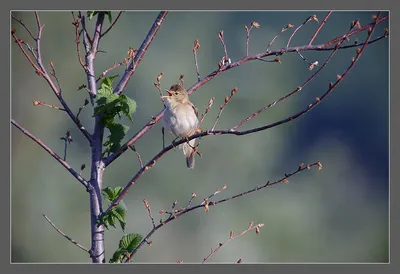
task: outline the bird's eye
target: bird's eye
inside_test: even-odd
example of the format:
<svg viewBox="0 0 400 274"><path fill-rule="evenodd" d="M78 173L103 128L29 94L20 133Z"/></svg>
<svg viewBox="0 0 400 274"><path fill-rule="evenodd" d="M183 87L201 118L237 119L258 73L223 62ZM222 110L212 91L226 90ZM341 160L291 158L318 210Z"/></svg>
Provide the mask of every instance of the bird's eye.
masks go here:
<svg viewBox="0 0 400 274"><path fill-rule="evenodd" d="M178 95L177 91L176 93L175 91L175 95Z"/></svg>

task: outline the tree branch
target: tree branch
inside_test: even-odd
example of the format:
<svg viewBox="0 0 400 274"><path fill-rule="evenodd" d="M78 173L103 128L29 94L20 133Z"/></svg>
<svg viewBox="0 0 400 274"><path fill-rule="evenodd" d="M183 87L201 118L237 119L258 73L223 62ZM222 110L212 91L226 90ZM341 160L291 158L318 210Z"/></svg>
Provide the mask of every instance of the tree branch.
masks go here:
<svg viewBox="0 0 400 274"><path fill-rule="evenodd" d="M34 141L53 157L56 160L66 169L87 189L88 189L89 191L90 187L87 181L78 173L65 161L56 153L40 140L37 138L27 130L20 125L13 119L11 119L11 124L12 124L24 134Z"/></svg>
<svg viewBox="0 0 400 274"><path fill-rule="evenodd" d="M114 93L121 94L125 88L131 78L135 72L147 50L161 26L164 20L168 13L168 11L163 11L159 13L159 14L148 33L135 56L133 61L131 61L120 81L114 90Z"/></svg>
<svg viewBox="0 0 400 274"><path fill-rule="evenodd" d="M212 72L187 90L188 94L192 93L220 74L231 69L239 66L247 62L261 59L268 56L273 56L280 55L284 53L303 51L332 51L337 48L331 46L333 42L338 43L344 36L340 36L326 43L317 45L305 45L294 47L285 48L278 50L268 50L264 52L250 56L246 56L231 64L223 67ZM156 124L162 119L164 110L162 110L156 115L145 125L130 139L126 143L122 145L119 151L113 153L103 160L106 167L109 165L127 150L130 146L134 144L152 128ZM366 25L349 33L347 37L350 37L370 27L375 24L375 22ZM378 19L376 22L378 24L389 18L386 16ZM367 44L370 44L387 36L385 35L373 41L368 41ZM350 46L345 46L338 48L341 49L356 47L359 45L354 45Z"/></svg>
<svg viewBox="0 0 400 274"><path fill-rule="evenodd" d="M332 11L329 11L322 22L320 24L316 31L310 40L308 44L309 45L311 45L313 41L314 41L316 37L319 33L326 22L332 13Z"/></svg>
<svg viewBox="0 0 400 274"><path fill-rule="evenodd" d="M104 166L102 160L103 139L104 131L104 125L101 123L99 114L95 117L94 126L93 139L91 147L91 176L90 183L93 188L90 194L91 232L92 245L91 246L91 255L93 263L105 263L104 229L104 225L97 225L97 218L102 211L102 197L101 192L103 180ZM88 38L85 45L86 51L85 59L87 66L87 75L88 87L92 98L97 94L97 90L95 74L94 61L96 57L100 40L105 14L104 12L99 12L97 18L93 37L90 42ZM84 28L85 18L82 16L82 23Z"/></svg>
<svg viewBox="0 0 400 274"><path fill-rule="evenodd" d="M323 101L345 77L359 59L370 39L374 29L377 23L373 24L363 47L357 51L357 56L352 61L350 65L342 75L338 75L336 83L330 83L328 90L320 97L316 98L316 101L310 104L304 109L297 113L289 117L273 123L251 129L240 131L234 130L236 129L207 131L195 134L189 137L180 140L164 148L157 154L142 168L136 174L127 184L116 199L114 200L103 214L104 215L108 214L109 211L117 206L129 190L146 171L156 164L157 161L170 150L181 144L196 138L212 135L218 135L229 134L241 136L261 131L287 123L293 121L311 110ZM343 42L348 36L347 35L340 37ZM338 49L340 45L340 40L336 47ZM347 33L351 33L351 29L350 31Z"/></svg>
<svg viewBox="0 0 400 274"><path fill-rule="evenodd" d="M260 186L256 186L255 188L249 190L235 195L230 197L221 199L216 201L207 201L207 203L203 202L192 207L188 207L178 212L174 216L170 216L165 220L155 227L145 236L137 247L132 251L128 257L125 262L129 262L130 260L138 251L149 239L155 232L165 225L172 221L177 219L181 216L196 209L210 207L238 198L271 186L276 184L283 183L289 183L288 178L289 178L305 170L310 170L312 166L317 166L319 171L322 167L321 162L316 162L311 164L305 165L299 165L298 169L291 173L287 174L282 178L276 181L272 182L268 181L264 185ZM197 196L192 194L192 198Z"/></svg>
<svg viewBox="0 0 400 274"><path fill-rule="evenodd" d="M103 31L105 32L101 34L101 37L105 36L113 27L116 23L120 17L122 13L122 10L121 13L120 11L115 19L106 31Z"/></svg>
<svg viewBox="0 0 400 274"><path fill-rule="evenodd" d="M247 229L240 233L235 235L232 230L231 232L230 230L230 236L227 240L222 243L219 243L218 247L215 249L211 249L211 251L209 255L203 259L202 263L204 263L224 246L224 245L238 237L239 237L252 230L256 230L256 234L258 235L259 234L260 228L264 226L264 224L259 224L255 225L253 224L255 223L251 222L248 227Z"/></svg>
<svg viewBox="0 0 400 274"><path fill-rule="evenodd" d="M39 17L37 12L34 13L36 18L38 29L38 35L36 39L35 38L36 43L36 47L37 55L36 59L37 65L35 65L33 61L27 54L23 47L19 38L15 34L15 30L11 31L12 35L23 53L35 69L37 74L43 77L50 87L56 96L71 119L73 121L89 142L91 141L91 136L82 125L73 113L66 102L64 100L61 94L61 90L56 87L45 68L42 62L41 45L42 33L44 25L41 25Z"/></svg>
<svg viewBox="0 0 400 274"><path fill-rule="evenodd" d="M83 250L84 251L88 253L90 253L90 250L84 247L70 237L68 236L55 226L55 224L44 214L42 214L43 216L54 229L60 234L76 246Z"/></svg>

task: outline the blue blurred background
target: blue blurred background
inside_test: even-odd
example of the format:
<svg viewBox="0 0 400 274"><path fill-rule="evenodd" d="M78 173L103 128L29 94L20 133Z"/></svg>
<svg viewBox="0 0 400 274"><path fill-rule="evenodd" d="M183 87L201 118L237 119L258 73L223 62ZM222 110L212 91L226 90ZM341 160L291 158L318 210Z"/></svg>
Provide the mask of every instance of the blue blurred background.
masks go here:
<svg viewBox="0 0 400 274"><path fill-rule="evenodd" d="M145 235L151 230L151 222L142 201L147 198L158 223L160 209L170 209L173 201L179 200L177 207L185 206L193 191L197 194L197 203L223 185L228 187L215 198L229 196L282 177L286 173L294 171L300 163L322 162L324 168L318 173L315 168L291 178L289 184L279 185L212 207L207 214L202 210L194 211L165 226L152 237L153 247L144 246L135 257L135 261L144 263L187 262L198 263L229 236L230 229L237 233L246 229L250 221L265 224L258 236L251 232L229 243L209 260L215 263L232 263L241 258L244 263L297 262L388 262L388 211L389 193L388 137L389 83L388 79L389 47L388 40L384 39L368 47L352 71L325 101L307 114L292 122L262 132L241 137L223 135L203 138L199 148L204 158L197 157L195 170L187 170L182 152L178 150L168 153L153 168L143 175L124 200L128 208L126 232L118 228L106 232L106 255L108 260L124 233L136 232ZM125 92L139 104L132 123L122 120L130 127L128 137L133 135L154 115L162 109L158 91L153 85L158 74L164 72L161 84L163 89L176 82L180 74L184 74L185 86L190 87L197 81L192 50L194 40L198 38L201 47L197 55L201 77L215 70L224 53L217 35L223 29L229 57L234 61L245 55L246 24L256 21L262 26L252 31L250 39L250 54L262 52L274 35L289 23L296 27L314 13L321 22L327 12L170 12ZM88 193L69 174L41 148L13 127L12 132L12 262L90 262L88 256L58 234L42 217L43 212L65 233L85 246L90 248L90 222ZM239 90L221 116L217 129L228 129L256 110L290 92L300 85L314 72L295 53L281 56L282 63L250 62L222 74L191 95L191 99L202 113L212 95L217 99L204 124L203 129L211 127L225 96L236 86ZM70 129L74 142L69 146L67 160L77 171L82 164L87 164L82 176L89 178L90 146L64 112L31 105L35 99L59 106L58 101L44 80L37 75L16 44L12 43L11 55L12 73L12 117L59 154L63 155L63 141L59 139ZM86 77L77 59L74 29L71 12L40 12L41 23L45 25L42 41L43 63L53 62L62 86L64 98L76 112L88 96L84 90L77 91L77 87L86 83ZM154 12L124 12L116 25L100 42L100 52L95 62L97 75L125 57L129 47L138 48L158 13ZM356 48L339 51L319 76L298 94L270 109L243 126L249 128L280 120L299 111L324 93L337 74L343 73L356 53ZM345 33L354 19L359 19L362 25L370 23L373 12L334 12L314 42L322 43ZM128 150L105 171L104 186L124 186L140 168L135 153ZM161 149L161 123L157 125L135 145L145 162ZM300 30L290 45L302 45L307 43L318 26L313 20ZM33 12L13 13L34 31L36 24ZM92 130L92 110L89 104L80 116L86 128ZM278 37L271 49L285 48L292 29ZM303 52L309 60L323 62L330 52ZM19 37L33 46L29 36L19 24L11 21ZM377 26L374 37L380 36L389 22ZM366 32L352 37L349 43L366 39ZM123 67L113 71L108 75L123 74ZM168 143L173 137L166 135Z"/></svg>

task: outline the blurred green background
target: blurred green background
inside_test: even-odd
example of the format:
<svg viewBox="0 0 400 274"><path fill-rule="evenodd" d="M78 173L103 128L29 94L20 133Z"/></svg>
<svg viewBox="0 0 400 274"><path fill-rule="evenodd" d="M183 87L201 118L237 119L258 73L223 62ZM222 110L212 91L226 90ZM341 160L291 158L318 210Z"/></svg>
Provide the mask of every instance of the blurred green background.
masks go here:
<svg viewBox="0 0 400 274"><path fill-rule="evenodd" d="M326 100L309 113L290 123L255 134L239 137L227 135L203 138L199 148L204 158L197 157L195 170L187 170L182 152L178 150L168 153L153 168L143 175L124 200L128 208L126 233L136 232L145 235L151 230L151 222L142 201L148 199L157 223L160 209L170 210L173 200L179 200L177 207L185 206L193 192L197 193L196 203L225 184L229 187L215 198L229 196L281 178L286 173L294 171L300 163L323 162L323 171L310 170L291 178L289 184L281 184L211 208L207 214L202 210L194 211L165 226L152 237L153 247L144 246L135 257L135 261L146 263L184 262L198 263L229 236L230 229L237 233L246 229L250 221L265 224L258 236L251 232L229 243L209 260L215 263L232 263L241 258L244 263L295 262L388 262L388 204L389 200L388 165L388 106L389 97L388 64L389 60L388 39L384 39L368 47L354 69ZM215 70L224 53L217 35L223 29L229 56L233 62L245 55L245 26L256 20L262 27L252 30L250 41L250 54L262 52L274 35L289 23L296 27L314 13L321 22L327 12L170 12L125 91L139 106L133 116L134 123L124 120L130 127L129 138L162 109L158 91L153 85L158 74L163 71L162 88L169 88L183 73L186 87L190 87L197 81L192 50L194 40L199 39L201 47L198 53L199 70L202 77ZM90 223L88 194L77 181L42 149L12 126L12 262L91 262L87 255L58 234L42 216L43 212L65 233L86 247L90 248ZM217 129L228 129L256 110L290 92L303 83L313 72L295 53L281 56L281 63L250 62L222 74L191 95L191 99L202 113L210 98L215 97L215 103L203 126L204 130L211 127L225 96L236 86L239 90L221 116ZM69 146L67 160L77 171L82 164L87 164L82 176L89 179L90 161L90 146L64 112L31 105L35 99L59 106L58 101L43 79L37 76L16 44L12 43L11 51L12 77L12 117L62 156L64 147L61 137L70 129L74 142ZM43 60L49 70L48 62L53 61L62 86L64 98L76 113L87 96L85 90L77 91L77 87L86 83L86 77L77 59L74 29L71 12L40 12L41 23L45 25L42 40ZM100 41L100 52L95 62L97 75L125 57L129 47L138 48L159 12L124 12L116 26ZM357 49L339 51L320 75L297 95L270 109L249 122L244 128L249 128L277 121L299 111L324 93L332 81L348 67ZM334 12L316 40L315 45L346 33L353 19L359 19L362 25L372 22L373 12ZM135 153L129 149L105 171L104 186L124 186L140 168ZM147 161L162 148L160 123L135 145L143 160ZM313 20L302 28L292 40L291 45L302 45L307 43L318 26ZM108 260L124 233L119 228L106 231L106 256ZM36 24L33 12L17 12L13 14L36 32ZM80 116L86 128L92 132L92 107L87 105ZM10 23L20 38L33 45L27 32L14 20ZM292 29L278 37L271 49L285 48ZM309 60L323 62L330 52L303 52ZM374 37L380 36L389 22L377 26ZM361 42L367 37L364 33L351 38L350 45L356 38ZM108 75L123 74L123 67L113 71ZM88 26L92 33L93 21ZM169 143L173 136L166 135Z"/></svg>

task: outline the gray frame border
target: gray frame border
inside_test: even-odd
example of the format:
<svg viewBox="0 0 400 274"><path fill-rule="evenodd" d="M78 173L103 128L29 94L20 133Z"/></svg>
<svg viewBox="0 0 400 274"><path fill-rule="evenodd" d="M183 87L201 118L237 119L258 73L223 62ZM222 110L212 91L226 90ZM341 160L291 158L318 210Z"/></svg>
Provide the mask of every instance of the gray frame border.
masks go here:
<svg viewBox="0 0 400 274"><path fill-rule="evenodd" d="M36 9L40 10L57 9L64 9L68 10L93 8L100 9L117 10L131 9L140 10L158 9L193 10L197 9L208 10L286 10L290 7L290 10L304 10L329 9L328 2L314 0L289 3L286 1L279 6L280 2L266 2L262 3L234 1L227 2L223 1L219 2L205 0L194 2L175 1L167 1L158 0L151 3L147 1L135 1L134 5L126 6L118 5L117 1L109 5L105 0L89 1L47 2L42 0L32 1L15 1L1 10L5 14L0 17L2 21L2 26L6 35L10 33L10 10L25 10ZM241 273L247 271L285 271L308 272L315 271L320 273L322 271L336 273L340 271L349 271L360 270L364 273L375 273L387 270L392 270L397 261L394 257L399 253L397 242L397 233L392 233L390 237L390 264L340 264L336 265L330 264L306 265L293 264L287 265L270 264L260 265L226 265L220 266L212 265L205 266L195 265L183 265L171 264L171 271L181 271L186 273L195 268L205 268L220 271L221 266L226 271ZM41 273L54 266L40 265L10 264L10 245L2 244L0 249L2 261L7 265L4 273L29 273L34 272ZM335 2L336 9L373 10L390 10L395 8L391 0L379 0L380 8L374 7L373 3L357 0L351 1ZM165 265L145 265L139 264L126 266L118 265L103 265L100 271L109 271L116 266L119 270L128 266L130 271L160 271L165 270ZM393 198L399 185L393 183L393 176L398 176L398 169L396 169L396 158L390 164L390 217L395 216L392 212L391 208L398 209L398 200ZM397 28L400 24L396 15L390 12L390 49L400 48L400 44L397 40L400 34ZM3 138L1 154L5 162L0 166L4 174L10 174L10 134ZM0 51L4 56L3 60L7 60L7 65L4 69L7 73L1 73L2 81L10 84L10 44ZM71 264L65 265L59 264L66 272L75 271L87 271L92 266L89 264ZM4 211L10 212L10 183L8 189L3 191L4 198L0 202ZM399 94L390 92L390 114L395 118L397 113L396 104ZM390 77L394 76L393 71L398 72L397 51L391 51L390 70ZM2 225L4 232L0 234L2 243L10 242L11 227ZM390 140L396 140L400 139L398 128L392 129L396 122L389 119L391 128L390 133ZM11 129L9 120L11 112L9 108L3 106L0 111L5 112L1 119ZM390 231L398 231L399 218L390 218ZM399 146L395 143L390 142L390 156L396 156L399 152ZM395 85L391 83L390 88L396 90ZM9 97L11 93L6 93Z"/></svg>

